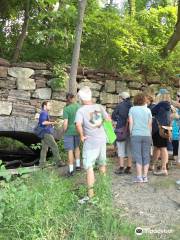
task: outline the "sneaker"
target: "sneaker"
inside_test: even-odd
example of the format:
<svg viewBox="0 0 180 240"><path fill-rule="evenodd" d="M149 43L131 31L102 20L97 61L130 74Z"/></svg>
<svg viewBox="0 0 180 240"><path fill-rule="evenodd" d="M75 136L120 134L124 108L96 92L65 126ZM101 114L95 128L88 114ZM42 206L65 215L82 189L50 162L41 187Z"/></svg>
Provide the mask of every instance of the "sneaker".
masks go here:
<svg viewBox="0 0 180 240"><path fill-rule="evenodd" d="M144 183L148 183L148 180L147 176L143 176L143 181Z"/></svg>
<svg viewBox="0 0 180 240"><path fill-rule="evenodd" d="M56 167L62 167L66 166L65 161L64 163L61 159L57 164L56 162Z"/></svg>
<svg viewBox="0 0 180 240"><path fill-rule="evenodd" d="M168 171L166 170L162 170L152 173L157 176L168 176Z"/></svg>
<svg viewBox="0 0 180 240"><path fill-rule="evenodd" d="M79 204L85 204L86 203L91 199L87 196L85 196L85 197L79 200L78 201Z"/></svg>
<svg viewBox="0 0 180 240"><path fill-rule="evenodd" d="M131 167L127 167L124 171L125 174L131 174L132 172L131 171Z"/></svg>
<svg viewBox="0 0 180 240"><path fill-rule="evenodd" d="M74 176L74 171L70 172L68 170L67 175L67 177L71 177Z"/></svg>
<svg viewBox="0 0 180 240"><path fill-rule="evenodd" d="M119 167L114 173L118 175L120 175L124 173L124 167Z"/></svg>
<svg viewBox="0 0 180 240"><path fill-rule="evenodd" d="M143 183L143 178L138 176L134 179L134 181L132 182L137 183Z"/></svg>
<svg viewBox="0 0 180 240"><path fill-rule="evenodd" d="M81 171L81 167L76 167L76 171Z"/></svg>

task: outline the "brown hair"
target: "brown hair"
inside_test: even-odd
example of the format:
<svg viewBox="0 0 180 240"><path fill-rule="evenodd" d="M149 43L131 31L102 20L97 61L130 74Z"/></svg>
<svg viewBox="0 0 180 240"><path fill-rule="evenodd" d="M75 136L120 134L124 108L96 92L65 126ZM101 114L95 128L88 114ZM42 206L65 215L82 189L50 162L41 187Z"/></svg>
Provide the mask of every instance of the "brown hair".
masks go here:
<svg viewBox="0 0 180 240"><path fill-rule="evenodd" d="M134 105L137 106L142 106L146 104L147 100L147 96L144 94L139 94L135 96L134 99Z"/></svg>
<svg viewBox="0 0 180 240"><path fill-rule="evenodd" d="M42 108L43 110L45 105L46 107L49 101L43 101L41 106Z"/></svg>
<svg viewBox="0 0 180 240"><path fill-rule="evenodd" d="M73 101L75 97L75 95L71 93L67 93L66 95L66 99L67 105L71 104Z"/></svg>

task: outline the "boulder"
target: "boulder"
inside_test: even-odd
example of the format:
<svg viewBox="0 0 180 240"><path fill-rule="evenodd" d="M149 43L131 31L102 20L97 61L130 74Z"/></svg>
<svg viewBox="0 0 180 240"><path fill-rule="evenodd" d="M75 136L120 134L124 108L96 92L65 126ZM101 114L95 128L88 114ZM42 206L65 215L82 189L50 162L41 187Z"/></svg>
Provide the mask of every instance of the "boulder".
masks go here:
<svg viewBox="0 0 180 240"><path fill-rule="evenodd" d="M130 90L129 93L130 91L130 96L133 97L140 93L142 93L142 91L138 90Z"/></svg>
<svg viewBox="0 0 180 240"><path fill-rule="evenodd" d="M119 81L116 81L116 91L118 94L123 91L127 91L127 82L121 80L117 80Z"/></svg>
<svg viewBox="0 0 180 240"><path fill-rule="evenodd" d="M53 75L51 71L47 70L35 70L35 75L39 75L48 76L52 76Z"/></svg>
<svg viewBox="0 0 180 240"><path fill-rule="evenodd" d="M16 102L18 103L14 103L13 106L12 115L15 116L23 117L32 118L35 116L35 107L33 106L22 103Z"/></svg>
<svg viewBox="0 0 180 240"><path fill-rule="evenodd" d="M1 58L0 59L0 66L2 66L9 67L10 65L9 61L5 59Z"/></svg>
<svg viewBox="0 0 180 240"><path fill-rule="evenodd" d="M98 98L100 96L100 92L95 90L92 90L92 95L94 98Z"/></svg>
<svg viewBox="0 0 180 240"><path fill-rule="evenodd" d="M115 81L111 80L106 80L105 85L105 91L109 93L111 93L115 92L116 88L116 86Z"/></svg>
<svg viewBox="0 0 180 240"><path fill-rule="evenodd" d="M86 79L87 80L84 80L78 84L78 89L79 89L84 86L88 86L89 87L93 90L101 91L99 90L103 87L102 86L101 84L92 82Z"/></svg>
<svg viewBox="0 0 180 240"><path fill-rule="evenodd" d="M8 69L8 68L4 66L0 66L0 78L3 78L7 77Z"/></svg>
<svg viewBox="0 0 180 240"><path fill-rule="evenodd" d="M30 78L18 78L17 81L17 89L20 90L35 90L36 88L35 80Z"/></svg>
<svg viewBox="0 0 180 240"><path fill-rule="evenodd" d="M34 70L29 68L13 67L12 67L8 69L8 73L10 76L22 79L27 79L31 76L34 75Z"/></svg>
<svg viewBox="0 0 180 240"><path fill-rule="evenodd" d="M13 78L11 80L8 78L0 78L0 88L3 89L3 88L6 89L15 89L16 87L16 80L17 79Z"/></svg>
<svg viewBox="0 0 180 240"><path fill-rule="evenodd" d="M62 102L54 100L50 100L51 108L50 112L50 116L52 116L59 117L63 115L63 109L66 104L65 102Z"/></svg>
<svg viewBox="0 0 180 240"><path fill-rule="evenodd" d="M141 89L142 83L137 81L130 81L128 85L128 86L130 89L134 89L138 90Z"/></svg>
<svg viewBox="0 0 180 240"><path fill-rule="evenodd" d="M100 95L100 99L102 104L109 104L107 103L112 104L117 104L118 102L118 95L110 94L111 93L102 92Z"/></svg>
<svg viewBox="0 0 180 240"><path fill-rule="evenodd" d="M8 100L11 101L16 102L18 100L26 101L30 100L30 92L22 90L10 90L9 93Z"/></svg>
<svg viewBox="0 0 180 240"><path fill-rule="evenodd" d="M56 92L53 92L52 95L52 100L57 100L66 101L66 92L64 91L60 91Z"/></svg>
<svg viewBox="0 0 180 240"><path fill-rule="evenodd" d="M36 70L46 70L48 67L46 63L36 62L23 62L21 63L14 63L10 66L16 67L29 68Z"/></svg>
<svg viewBox="0 0 180 240"><path fill-rule="evenodd" d="M7 101L0 101L0 115L5 115L9 116L11 114L12 110L12 103Z"/></svg>
<svg viewBox="0 0 180 240"><path fill-rule="evenodd" d="M14 131L15 118L14 117L10 117L0 116L0 131Z"/></svg>
<svg viewBox="0 0 180 240"><path fill-rule="evenodd" d="M32 96L34 98L45 99L43 100L50 99L51 98L52 90L49 88L38 88L40 89L36 89Z"/></svg>
<svg viewBox="0 0 180 240"><path fill-rule="evenodd" d="M39 88L46 88L46 81L43 80L45 79L39 79L35 81L36 83L36 87Z"/></svg>

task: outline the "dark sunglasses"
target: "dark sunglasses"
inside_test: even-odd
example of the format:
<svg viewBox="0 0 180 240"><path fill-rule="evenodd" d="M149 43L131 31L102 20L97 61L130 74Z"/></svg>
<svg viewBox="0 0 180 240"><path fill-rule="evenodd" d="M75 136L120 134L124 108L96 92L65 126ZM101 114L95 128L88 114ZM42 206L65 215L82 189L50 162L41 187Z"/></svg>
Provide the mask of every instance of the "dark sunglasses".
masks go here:
<svg viewBox="0 0 180 240"><path fill-rule="evenodd" d="M180 97L179 93L178 95L177 93L177 97Z"/></svg>

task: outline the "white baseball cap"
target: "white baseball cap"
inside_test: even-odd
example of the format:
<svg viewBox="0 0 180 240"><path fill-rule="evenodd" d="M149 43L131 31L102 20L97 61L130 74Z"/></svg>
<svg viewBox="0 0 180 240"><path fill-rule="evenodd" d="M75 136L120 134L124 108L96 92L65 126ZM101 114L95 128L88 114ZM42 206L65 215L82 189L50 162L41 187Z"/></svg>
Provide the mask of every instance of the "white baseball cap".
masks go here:
<svg viewBox="0 0 180 240"><path fill-rule="evenodd" d="M130 94L127 92L123 92L119 94L119 98L120 96L123 100L124 99L130 98Z"/></svg>

